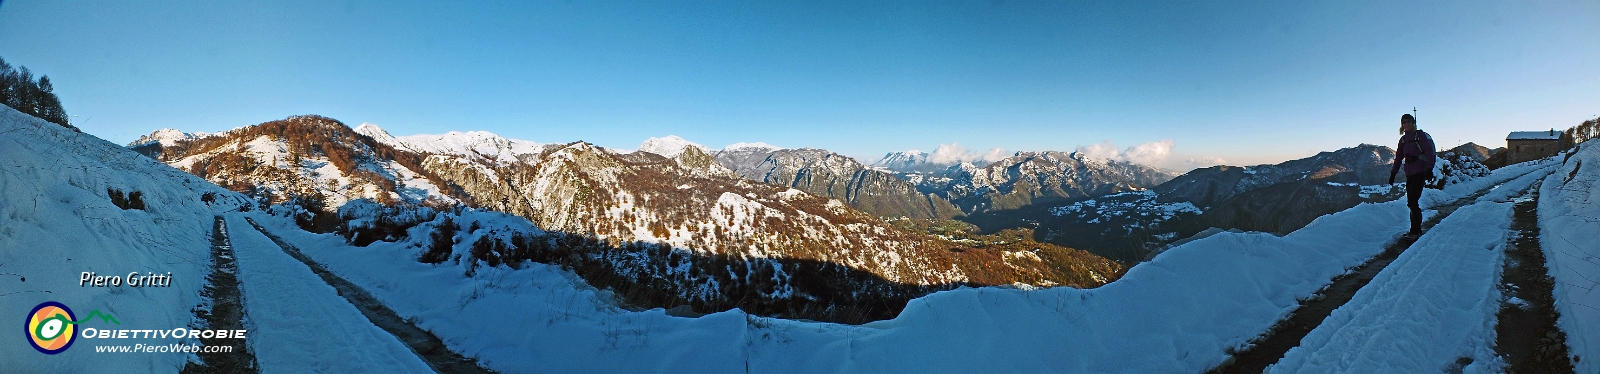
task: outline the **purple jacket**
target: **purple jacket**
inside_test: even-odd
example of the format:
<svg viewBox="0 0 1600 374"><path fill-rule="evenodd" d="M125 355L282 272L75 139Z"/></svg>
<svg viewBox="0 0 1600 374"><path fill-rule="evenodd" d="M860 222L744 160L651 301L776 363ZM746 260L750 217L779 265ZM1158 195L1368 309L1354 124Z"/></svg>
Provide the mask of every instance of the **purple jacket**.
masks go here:
<svg viewBox="0 0 1600 374"><path fill-rule="evenodd" d="M1391 169L1391 176L1395 175L1403 166L1405 175L1409 176L1431 171L1434 167L1436 160L1435 145L1430 135L1421 130L1415 130L1402 136L1396 148L1395 160Z"/></svg>

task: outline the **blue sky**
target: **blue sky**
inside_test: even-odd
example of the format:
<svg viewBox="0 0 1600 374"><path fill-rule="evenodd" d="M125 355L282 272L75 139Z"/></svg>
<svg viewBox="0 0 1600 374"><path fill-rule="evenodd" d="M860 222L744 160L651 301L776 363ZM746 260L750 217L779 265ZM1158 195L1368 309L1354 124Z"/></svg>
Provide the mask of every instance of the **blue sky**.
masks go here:
<svg viewBox="0 0 1600 374"><path fill-rule="evenodd" d="M1393 144L1399 114L1418 106L1422 125L1445 147L1469 141L1497 147L1508 131L1569 127L1600 113L1600 1L1469 2L1092 2L1084 1L750 2L475 2L471 4L383 2L53 2L9 0L0 5L0 57L51 77L66 109L85 131L122 144L160 127L211 132L301 114L323 114L351 124L375 123L398 135L477 129L540 142L589 141L603 146L632 149L647 137L675 134L715 148L738 141L762 141L782 146L824 148L871 161L889 151L933 148L954 142L969 150L1069 150L1110 141L1120 148L1170 139L1175 147L1157 165L1180 171L1220 159L1234 165L1275 162L1362 143Z"/></svg>

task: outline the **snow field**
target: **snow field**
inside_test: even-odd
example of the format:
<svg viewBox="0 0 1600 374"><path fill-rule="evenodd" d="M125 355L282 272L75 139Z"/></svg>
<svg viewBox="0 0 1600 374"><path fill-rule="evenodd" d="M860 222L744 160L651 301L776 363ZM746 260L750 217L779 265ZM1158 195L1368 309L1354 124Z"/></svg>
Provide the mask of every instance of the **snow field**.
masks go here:
<svg viewBox="0 0 1600 374"><path fill-rule="evenodd" d="M341 373L364 372L404 373L431 373L432 369L392 335L374 325L359 311L307 267L287 254L268 238L253 228L241 215L231 214L227 216L227 226L238 263L242 302L246 312L247 342L254 353L263 373Z"/></svg>
<svg viewBox="0 0 1600 374"><path fill-rule="evenodd" d="M1574 364L1576 373L1600 373L1600 239L1600 200L1600 189L1595 188L1600 179L1600 142L1590 141L1580 145L1572 157L1562 162L1562 156L1554 157L1553 162L1561 162L1541 185L1538 210L1541 234L1541 246L1544 250L1550 274L1555 280L1553 293L1558 317L1557 324L1567 335L1567 343L1571 353L1579 359Z"/></svg>
<svg viewBox="0 0 1600 374"><path fill-rule="evenodd" d="M1481 202L1458 210L1435 226L1354 295L1352 300L1335 311L1310 333L1277 364L1267 370L1272 373L1383 372L1444 372L1451 366L1468 373L1501 371L1504 364L1494 352L1496 316L1499 306L1498 283L1512 204L1500 202ZM1468 357L1471 361L1463 367L1457 361Z"/></svg>

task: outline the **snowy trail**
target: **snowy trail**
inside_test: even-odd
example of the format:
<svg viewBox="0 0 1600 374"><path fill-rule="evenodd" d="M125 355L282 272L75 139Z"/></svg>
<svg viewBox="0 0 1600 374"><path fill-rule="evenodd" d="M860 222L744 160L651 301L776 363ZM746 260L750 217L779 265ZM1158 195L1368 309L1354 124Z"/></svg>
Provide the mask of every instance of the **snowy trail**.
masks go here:
<svg viewBox="0 0 1600 374"><path fill-rule="evenodd" d="M1503 365L1493 350L1495 315L1499 307L1498 280L1512 204L1486 201L1462 208L1433 228L1376 277L1370 285L1361 289L1350 302L1339 308L1268 371L1274 373L1315 372L1425 372L1444 371L1495 372Z"/></svg>
<svg viewBox="0 0 1600 374"><path fill-rule="evenodd" d="M208 329L233 330L247 329L244 325L245 317L238 280L238 270L236 258L227 230L226 220L220 216L216 216L213 223L211 254L213 265L212 274L207 277L207 285L202 293L210 307L197 311L197 316L204 320ZM234 345L235 351L223 353L198 353L202 361L199 365L191 362L183 369L183 373L251 373L260 372L254 355L247 346L239 346L236 339L210 338L201 338L203 345Z"/></svg>
<svg viewBox="0 0 1600 374"><path fill-rule="evenodd" d="M1227 363L1209 371L1216 373L1257 373L1278 362L1292 349L1301 346L1307 335L1320 326L1334 311L1352 301L1359 291L1371 283L1417 240L1403 237L1389 244L1385 251L1337 278L1324 289L1304 301L1293 313L1256 340L1250 348L1232 354ZM1422 201L1427 218L1423 223L1424 232L1431 232L1434 227L1458 209L1469 204L1486 201L1507 201L1516 195L1524 193L1536 182L1555 169L1549 159L1508 166L1489 176L1446 187L1444 191L1426 189Z"/></svg>
<svg viewBox="0 0 1600 374"><path fill-rule="evenodd" d="M249 333L247 342L255 353L263 372L304 373L347 373L352 372L429 373L431 369L396 338L371 323L353 306L302 264L284 253L277 245L238 216L228 216L227 221L237 258Z"/></svg>
<svg viewBox="0 0 1600 374"><path fill-rule="evenodd" d="M1566 336L1556 326L1556 315L1553 297L1553 283L1542 248L1537 209L1539 198L1537 187L1527 197L1516 199L1512 223L1513 236L1502 269L1502 300L1497 320L1496 349L1507 363L1506 371L1518 373L1547 373L1551 374L1572 373L1573 369L1567 357Z"/></svg>
<svg viewBox="0 0 1600 374"><path fill-rule="evenodd" d="M485 373L489 371L480 367L472 360L451 351L433 334L419 328L403 319L364 289L326 270L323 266L301 253L297 248L283 242L249 219L245 219L252 227L253 233L263 235L286 254L306 267L328 285L333 287L348 303L357 309L365 318L364 322L368 322L397 338L429 366L440 372L449 373Z"/></svg>

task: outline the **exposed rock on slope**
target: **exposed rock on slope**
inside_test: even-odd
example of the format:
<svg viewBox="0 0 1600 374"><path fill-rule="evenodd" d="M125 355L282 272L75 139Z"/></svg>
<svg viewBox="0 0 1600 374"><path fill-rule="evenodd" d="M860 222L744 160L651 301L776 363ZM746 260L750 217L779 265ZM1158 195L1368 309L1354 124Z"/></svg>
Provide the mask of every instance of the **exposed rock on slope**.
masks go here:
<svg viewBox="0 0 1600 374"><path fill-rule="evenodd" d="M1018 152L1014 155L981 168L956 166L946 174L951 179L947 186L937 188L939 193L969 212L1012 210L1031 205L1060 203L1120 192L1141 190L1172 179L1172 174L1152 167L1119 161L1088 158L1079 153L1047 152Z"/></svg>
<svg viewBox="0 0 1600 374"><path fill-rule="evenodd" d="M792 187L813 194L843 201L858 209L884 217L948 218L960 215L960 211L943 199L919 192L911 183L888 172L870 168L849 157L819 149L804 148L774 150L763 153L746 150L722 151L717 157L718 161L742 177L753 181Z"/></svg>

